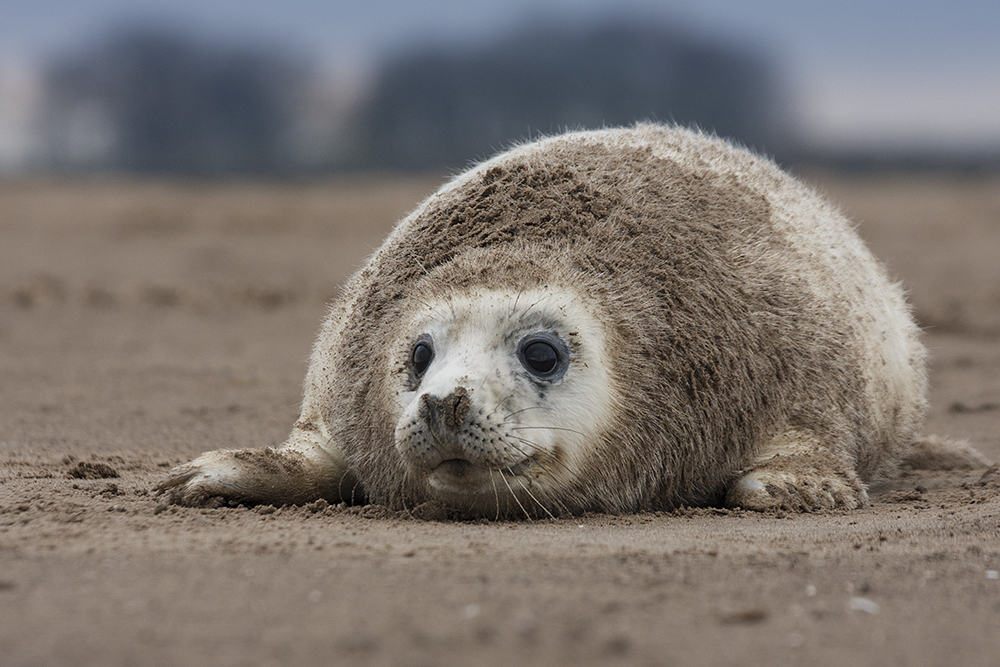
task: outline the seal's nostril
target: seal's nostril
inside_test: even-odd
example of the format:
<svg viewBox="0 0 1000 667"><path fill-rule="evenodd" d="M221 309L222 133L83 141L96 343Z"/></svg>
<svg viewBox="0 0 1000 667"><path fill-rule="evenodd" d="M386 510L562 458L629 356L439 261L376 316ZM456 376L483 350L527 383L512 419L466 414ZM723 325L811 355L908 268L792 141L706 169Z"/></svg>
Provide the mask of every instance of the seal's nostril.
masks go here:
<svg viewBox="0 0 1000 667"><path fill-rule="evenodd" d="M431 430L440 433L447 431L454 433L458 432L464 424L471 402L468 391L463 387L457 387L452 393L442 399L430 394L425 394L420 397L418 416Z"/></svg>
<svg viewBox="0 0 1000 667"><path fill-rule="evenodd" d="M457 431L461 428L471 404L468 392L464 387L458 387L444 400L447 407L446 420L446 424L452 431Z"/></svg>

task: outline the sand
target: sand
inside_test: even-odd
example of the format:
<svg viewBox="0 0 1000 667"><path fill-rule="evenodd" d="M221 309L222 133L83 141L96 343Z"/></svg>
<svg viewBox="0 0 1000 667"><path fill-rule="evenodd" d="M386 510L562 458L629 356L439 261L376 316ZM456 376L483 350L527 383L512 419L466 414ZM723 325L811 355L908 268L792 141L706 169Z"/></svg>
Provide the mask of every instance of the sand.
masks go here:
<svg viewBox="0 0 1000 667"><path fill-rule="evenodd" d="M347 179L299 185L120 181L0 183L0 661L1 665L737 665L1000 665L1000 472L995 468L911 470L872 492L872 505L859 511L792 515L712 510L515 522L438 522L374 507L327 506L196 509L163 506L148 491L169 468L211 448L272 445L283 440L296 416L309 350L329 298L400 217L436 186L436 179ZM871 175L849 179L816 172L808 176L854 218L876 252L908 287L932 354L929 433L966 439L992 461L1000 455L1000 178Z"/></svg>

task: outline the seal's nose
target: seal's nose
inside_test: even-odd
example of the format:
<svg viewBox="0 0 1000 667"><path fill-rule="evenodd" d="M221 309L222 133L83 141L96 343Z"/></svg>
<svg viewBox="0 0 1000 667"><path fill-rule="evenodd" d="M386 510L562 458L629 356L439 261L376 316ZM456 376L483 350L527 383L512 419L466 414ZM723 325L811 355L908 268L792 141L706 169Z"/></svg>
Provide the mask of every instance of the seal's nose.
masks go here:
<svg viewBox="0 0 1000 667"><path fill-rule="evenodd" d="M419 400L418 416L428 427L435 436L455 435L462 427L471 404L467 389L463 387L457 387L447 396L442 398L429 394L422 395Z"/></svg>

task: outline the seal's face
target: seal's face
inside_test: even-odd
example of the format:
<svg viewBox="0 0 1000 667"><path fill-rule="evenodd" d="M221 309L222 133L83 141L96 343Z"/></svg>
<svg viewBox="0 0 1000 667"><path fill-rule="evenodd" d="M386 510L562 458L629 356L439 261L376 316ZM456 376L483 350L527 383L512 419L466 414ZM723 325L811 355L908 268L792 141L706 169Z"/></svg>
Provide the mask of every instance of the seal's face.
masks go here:
<svg viewBox="0 0 1000 667"><path fill-rule="evenodd" d="M548 289L527 291L479 290L430 300L406 330L407 338L398 342L397 396L400 418L395 429L395 446L415 479L421 480L429 495L462 510L505 513L519 508L526 513L543 513L561 509L552 499L563 495L609 422L614 396L608 373L600 321L571 290Z"/></svg>

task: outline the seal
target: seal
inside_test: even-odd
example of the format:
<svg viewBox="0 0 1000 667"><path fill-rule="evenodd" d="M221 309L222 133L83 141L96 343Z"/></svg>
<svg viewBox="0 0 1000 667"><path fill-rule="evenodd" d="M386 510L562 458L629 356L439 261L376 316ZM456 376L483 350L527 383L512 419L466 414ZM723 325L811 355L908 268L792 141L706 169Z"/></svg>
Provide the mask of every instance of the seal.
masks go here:
<svg viewBox="0 0 1000 667"><path fill-rule="evenodd" d="M301 415L286 442L277 448L211 451L176 469L155 489L171 502L194 505L229 503L375 502L400 509L436 502L457 513L490 517L543 516L587 511L622 512L704 505L805 511L864 506L867 483L889 475L921 430L926 404L925 352L904 295L838 210L771 162L716 138L681 128L644 124L630 128L568 133L517 146L453 178L403 219L332 305L311 355Z"/></svg>

